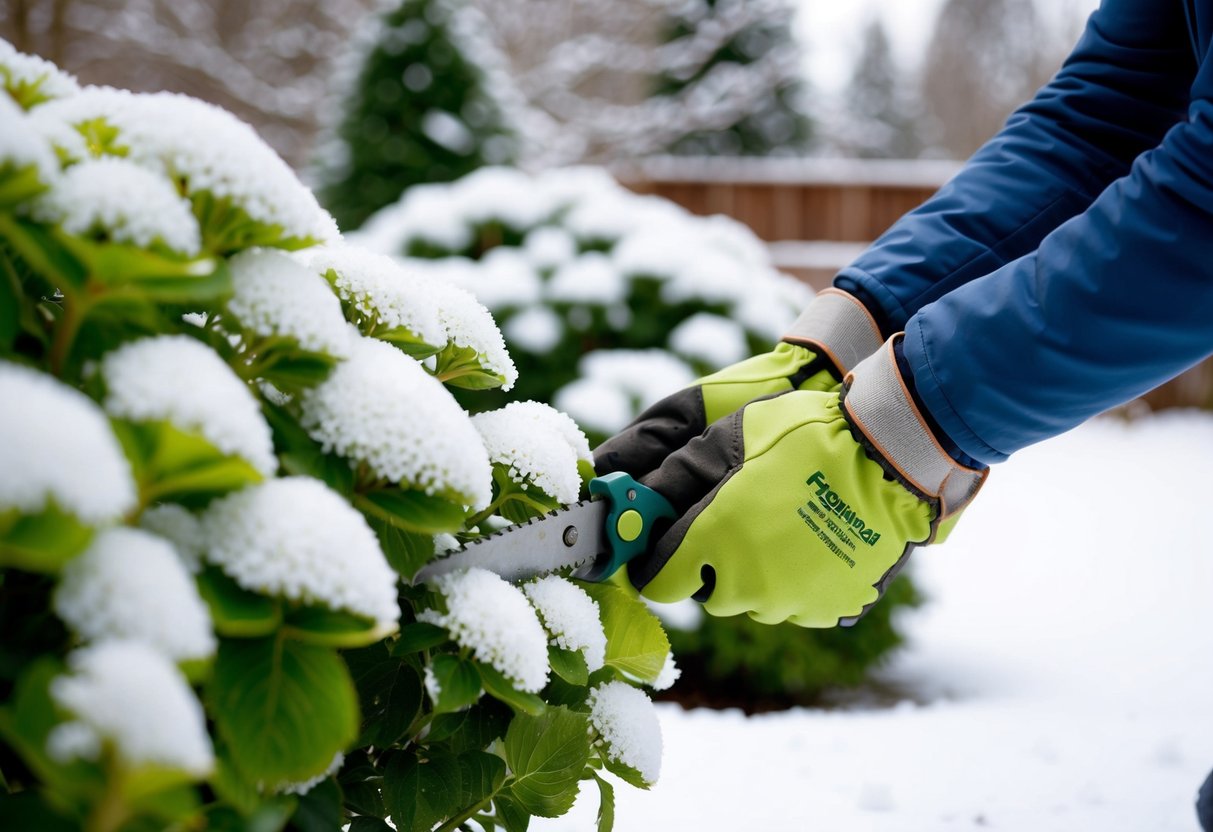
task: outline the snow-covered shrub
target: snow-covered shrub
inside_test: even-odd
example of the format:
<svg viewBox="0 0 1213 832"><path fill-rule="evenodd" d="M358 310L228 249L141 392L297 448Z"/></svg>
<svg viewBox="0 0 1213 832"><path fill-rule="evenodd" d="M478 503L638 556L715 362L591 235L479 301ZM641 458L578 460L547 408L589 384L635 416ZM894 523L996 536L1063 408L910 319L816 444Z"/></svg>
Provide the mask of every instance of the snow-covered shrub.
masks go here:
<svg viewBox="0 0 1213 832"><path fill-rule="evenodd" d="M531 816L566 812L584 779L598 778L610 801L609 770L647 788L652 761L597 740L651 731L649 716L627 712L594 724L592 691L664 683L670 644L658 620L633 596L614 585L581 585L553 575L521 589L488 572L472 571L413 586L412 577L436 554L578 499L589 470L589 442L571 418L541 403L520 403L472 417L452 394L511 388L518 373L492 314L468 292L432 272L342 244L310 193L247 127L221 110L188 98L79 87L54 67L0 44L0 491L0 817L37 829L364 828L523 828Z"/></svg>
<svg viewBox="0 0 1213 832"><path fill-rule="evenodd" d="M600 440L621 428L644 407L696 378L772 346L807 301L808 289L773 269L762 244L744 227L723 217L696 218L666 200L630 193L600 171L589 169L554 170L535 176L504 168L483 168L450 185L412 187L398 202L373 215L354 238L369 248L401 259L403 268L466 288L494 313L521 373L512 398L554 402Z"/></svg>

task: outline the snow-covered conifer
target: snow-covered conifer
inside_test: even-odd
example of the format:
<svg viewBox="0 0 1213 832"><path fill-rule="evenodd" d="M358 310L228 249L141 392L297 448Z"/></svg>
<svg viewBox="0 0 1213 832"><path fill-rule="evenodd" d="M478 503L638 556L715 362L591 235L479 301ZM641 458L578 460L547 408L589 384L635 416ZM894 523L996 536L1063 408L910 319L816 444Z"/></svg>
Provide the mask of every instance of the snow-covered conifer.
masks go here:
<svg viewBox="0 0 1213 832"><path fill-rule="evenodd" d="M163 335L131 342L105 355L101 363L101 371L106 387L105 408L112 416L137 422L165 420L184 430L197 432L222 452L243 458L264 475L271 476L277 468L270 431L251 392L220 357L207 346L187 336Z"/></svg>
<svg viewBox="0 0 1213 832"><path fill-rule="evenodd" d="M116 519L134 506L136 497L130 466L101 409L84 395L46 375L18 365L0 362L0 426L0 510L15 509L26 514L44 510L49 502L87 522L100 523Z"/></svg>
<svg viewBox="0 0 1213 832"><path fill-rule="evenodd" d="M591 689L587 702L590 708L590 722L603 741L608 759L621 763L638 771L645 782L651 784L659 779L662 754L662 740L660 724L651 701L644 692L622 681L610 681Z"/></svg>
<svg viewBox="0 0 1213 832"><path fill-rule="evenodd" d="M550 575L525 583L522 588L537 611L554 644L562 649L583 652L590 673L603 668L607 642L600 616L598 605L586 592L575 584L559 576Z"/></svg>

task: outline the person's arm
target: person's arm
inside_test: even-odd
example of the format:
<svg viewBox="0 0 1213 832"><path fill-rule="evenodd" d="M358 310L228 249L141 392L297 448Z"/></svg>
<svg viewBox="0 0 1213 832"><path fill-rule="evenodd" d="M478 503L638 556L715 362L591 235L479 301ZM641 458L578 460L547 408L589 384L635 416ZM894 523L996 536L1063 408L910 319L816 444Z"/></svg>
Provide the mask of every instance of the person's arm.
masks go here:
<svg viewBox="0 0 1213 832"><path fill-rule="evenodd" d="M904 328L910 316L927 303L1036 249L1044 237L1088 206L1109 183L1126 174L1135 157L1159 144L1167 130L1183 119L1197 62L1180 2L1159 3L1154 0L1104 0L1059 74L965 165L962 171L926 204L902 218L856 261L837 276L835 285L862 298L877 318L886 335Z"/></svg>

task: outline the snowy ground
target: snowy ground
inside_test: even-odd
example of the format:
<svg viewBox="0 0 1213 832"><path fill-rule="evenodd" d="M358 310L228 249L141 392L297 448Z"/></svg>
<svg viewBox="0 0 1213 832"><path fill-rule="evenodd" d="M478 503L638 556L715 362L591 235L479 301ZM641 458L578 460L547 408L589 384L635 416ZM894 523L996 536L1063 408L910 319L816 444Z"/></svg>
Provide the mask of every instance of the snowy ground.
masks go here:
<svg viewBox="0 0 1213 832"><path fill-rule="evenodd" d="M1213 500L1208 471L1213 464L1213 416L1174 414L1127 424L1108 418L1025 452L998 468L947 546L918 553L917 576L933 600L908 622L914 643L886 673L920 700L881 710L798 711L747 719L737 712L683 712L675 706L660 707L666 752L661 782L648 794L620 785L616 829L720 832L757 829L865 832L988 829L1072 832L1196 831L1192 806L1195 790L1213 765ZM597 801L594 789L564 819L533 823L535 831L592 830Z"/></svg>

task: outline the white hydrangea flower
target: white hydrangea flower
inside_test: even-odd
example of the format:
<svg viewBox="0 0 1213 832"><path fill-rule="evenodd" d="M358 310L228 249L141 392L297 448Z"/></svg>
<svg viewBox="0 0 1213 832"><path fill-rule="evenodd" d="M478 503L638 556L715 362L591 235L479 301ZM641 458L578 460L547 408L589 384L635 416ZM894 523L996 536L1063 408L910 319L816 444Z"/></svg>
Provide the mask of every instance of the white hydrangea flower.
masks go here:
<svg viewBox="0 0 1213 832"><path fill-rule="evenodd" d="M541 198L542 192L536 190L533 177L514 168L502 167L482 167L468 174L451 185L460 216L470 225L477 226L497 221L513 229L526 230L549 217L553 209L550 202Z"/></svg>
<svg viewBox="0 0 1213 832"><path fill-rule="evenodd" d="M87 87L72 97L43 105L49 115L75 126L101 117L120 132L117 145L128 149L129 160L184 181L189 195L208 192L218 199L230 199L255 221L281 227L286 238L330 241L340 236L335 223L286 163L260 138L252 127L220 107L177 93L134 94L102 87Z"/></svg>
<svg viewBox="0 0 1213 832"><path fill-rule="evenodd" d="M50 142L42 131L36 129L33 119L29 118L6 94L0 94L0 170L9 167L19 170L32 166L37 172L39 181L44 185L52 184L59 176L59 165Z"/></svg>
<svg viewBox="0 0 1213 832"><path fill-rule="evenodd" d="M797 280L776 273L773 279L764 281L756 280L750 292L733 308L732 317L745 328L769 341L779 341L788 330L802 309L808 305L814 294L809 287Z"/></svg>
<svg viewBox="0 0 1213 832"><path fill-rule="evenodd" d="M503 326L503 331L510 345L534 354L542 355L555 347L564 335L564 323L560 316L549 307L540 305L526 308L509 318Z"/></svg>
<svg viewBox="0 0 1213 832"><path fill-rule="evenodd" d="M121 517L136 504L136 490L130 466L101 409L86 396L51 377L28 368L0 361L0 442L0 510L15 509L26 514L40 512L52 501L60 508L89 523L103 523Z"/></svg>
<svg viewBox="0 0 1213 832"><path fill-rule="evenodd" d="M492 462L504 466L515 483L531 484L564 504L575 502L580 489L580 478L577 468L578 460L591 458L587 439L571 418L548 405L532 401L511 403L499 409L475 415L472 419Z"/></svg>
<svg viewBox="0 0 1213 832"><path fill-rule="evenodd" d="M467 267L461 271L451 270L444 273L453 283L470 292L491 311L509 307L525 307L538 302L541 296L542 281L529 259L516 249L507 247L498 247L491 250L479 262L466 260Z"/></svg>
<svg viewBox="0 0 1213 832"><path fill-rule="evenodd" d="M352 305L362 315L372 318L386 329L405 328L431 346L441 347L447 340L438 312L430 281L412 273L391 257L350 245L332 245L307 249L294 255L310 270L323 277L331 270L335 276L334 288L341 300Z"/></svg>
<svg viewBox="0 0 1213 832"><path fill-rule="evenodd" d="M229 312L246 328L261 337L291 337L305 350L338 358L346 357L349 349L350 332L342 312L340 302L325 280L283 252L271 249L256 249L240 253L229 261L234 293L227 306Z"/></svg>
<svg viewBox="0 0 1213 832"><path fill-rule="evenodd" d="M585 377L617 385L636 400L641 408L649 406L664 397L692 383L696 379L693 370L682 361L662 349L641 350L600 350L586 354L579 362L579 371Z"/></svg>
<svg viewBox="0 0 1213 832"><path fill-rule="evenodd" d="M52 602L55 613L85 641L96 642L109 639L132 640L146 644L176 662L203 659L214 654L216 644L208 611L191 576L169 542L145 531L120 526L99 532L85 552L66 563Z"/></svg>
<svg viewBox="0 0 1213 832"><path fill-rule="evenodd" d="M11 95L24 88L37 86L39 95L44 99L59 99L76 94L80 89L76 78L49 61L37 56L19 52L7 41L0 39L0 80Z"/></svg>
<svg viewBox="0 0 1213 832"><path fill-rule="evenodd" d="M587 429L599 434L611 435L625 427L639 412L628 393L615 384L595 379L579 378L557 390L553 399L555 407L568 414Z"/></svg>
<svg viewBox="0 0 1213 832"><path fill-rule="evenodd" d="M435 283L439 318L450 342L460 347L469 348L476 352L484 369L505 379L501 388L504 392L512 389L517 380L518 372L505 344L504 338L488 310L469 292L455 286Z"/></svg>
<svg viewBox="0 0 1213 832"><path fill-rule="evenodd" d="M68 673L53 680L49 691L56 704L73 715L75 719L55 727L48 738L48 752L63 763L78 755L97 755L106 743L128 767L153 766L182 771L198 778L207 776L214 768L214 756L202 708L182 674L170 661L146 645L137 642L107 641L74 651L67 657Z"/></svg>
<svg viewBox="0 0 1213 832"><path fill-rule="evenodd" d="M72 162L80 162L90 157L87 141L82 134L72 126L54 117L46 115L46 108L40 106L27 114L27 125L40 136L61 156Z"/></svg>
<svg viewBox="0 0 1213 832"><path fill-rule="evenodd" d="M623 303L626 299L629 288L628 281L614 265L609 257L599 252L588 252L580 257L560 267L549 280L545 288L545 293L549 300L563 303L599 305L606 306Z"/></svg>
<svg viewBox="0 0 1213 832"><path fill-rule="evenodd" d="M107 391L104 408L113 416L134 421L167 420L180 429L198 432L223 453L242 457L265 476L271 476L277 470L270 429L263 417L256 399L244 383L213 350L200 342L184 335L167 335L147 338L129 343L105 355L100 364Z"/></svg>
<svg viewBox="0 0 1213 832"><path fill-rule="evenodd" d="M570 210L564 220L565 227L581 241L624 241L639 230L657 227L669 227L687 216L686 212L668 200L654 196L639 196L618 187L612 191L595 198L581 201Z"/></svg>
<svg viewBox="0 0 1213 832"><path fill-rule="evenodd" d="M525 255L534 267L541 270L552 270L577 257L578 249L576 239L566 229L555 226L540 226L529 233L525 239L523 248Z"/></svg>
<svg viewBox="0 0 1213 832"><path fill-rule="evenodd" d="M181 562L191 574L198 574L201 570L205 543L200 519L182 506L172 503L163 503L149 508L142 513L139 522L141 527L169 541Z"/></svg>
<svg viewBox="0 0 1213 832"><path fill-rule="evenodd" d="M462 251L470 247L473 240L473 232L462 212L462 205L448 184L436 185L420 185L407 189L399 201L380 210L370 217L357 232L351 234L350 239L358 244L378 253L396 256L405 255L411 243L418 242L443 251L453 252Z"/></svg>
<svg viewBox="0 0 1213 832"><path fill-rule="evenodd" d="M445 597L448 613L423 609L417 619L446 628L458 644L471 650L478 661L491 665L521 691L536 693L544 687L548 678L547 636L533 608L522 591L492 572L482 569L469 569L450 573L434 578L430 584Z"/></svg>
<svg viewBox="0 0 1213 832"><path fill-rule="evenodd" d="M645 782L651 784L659 779L662 755L662 738L660 724L651 701L644 692L622 681L610 681L595 687L588 696L591 723L604 742L608 759L624 764L638 771Z"/></svg>
<svg viewBox="0 0 1213 832"><path fill-rule="evenodd" d="M384 635L395 630L399 619L395 572L388 565L377 538L363 516L317 479L292 477L257 484L213 502L202 518L208 558L245 589L310 605L320 605L375 620Z"/></svg>
<svg viewBox="0 0 1213 832"><path fill-rule="evenodd" d="M550 575L523 584L522 589L536 609L543 624L551 636L552 643L565 650L582 651L591 674L604 666L607 642L597 603L582 588L560 576Z"/></svg>
<svg viewBox="0 0 1213 832"><path fill-rule="evenodd" d="M651 686L656 690L661 691L669 689L681 677L681 669L678 667L672 652L668 652L664 663L661 670Z"/></svg>
<svg viewBox="0 0 1213 832"><path fill-rule="evenodd" d="M66 232L82 236L100 232L112 240L144 247L159 243L174 253L185 256L196 256L201 248L200 231L189 202L179 195L172 184L161 175L121 158L106 158L83 161L68 168L51 189L32 206L35 218L42 222L59 224Z"/></svg>
<svg viewBox="0 0 1213 832"><path fill-rule="evenodd" d="M325 449L367 464L381 478L423 489L428 493L451 493L473 506L485 507L491 498L491 467L482 443L469 418L448 391L416 362L392 345L370 339L354 339L349 359L338 365L325 381L301 395L302 425Z"/></svg>
<svg viewBox="0 0 1213 832"><path fill-rule="evenodd" d="M322 773L303 781L284 784L274 790L280 794L290 794L300 796L305 795L322 782L340 770L345 761L344 753L337 752L327 768Z"/></svg>
<svg viewBox="0 0 1213 832"><path fill-rule="evenodd" d="M750 352L744 329L737 323L727 318L708 313L697 313L678 324L670 333L668 342L671 349L684 357L699 360L714 368L721 368L748 358Z"/></svg>

